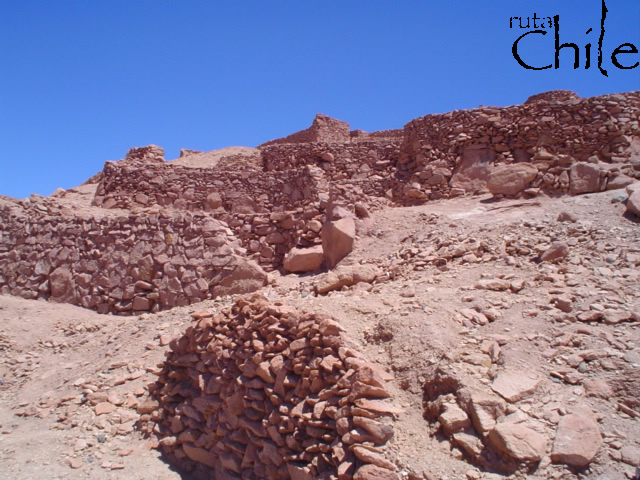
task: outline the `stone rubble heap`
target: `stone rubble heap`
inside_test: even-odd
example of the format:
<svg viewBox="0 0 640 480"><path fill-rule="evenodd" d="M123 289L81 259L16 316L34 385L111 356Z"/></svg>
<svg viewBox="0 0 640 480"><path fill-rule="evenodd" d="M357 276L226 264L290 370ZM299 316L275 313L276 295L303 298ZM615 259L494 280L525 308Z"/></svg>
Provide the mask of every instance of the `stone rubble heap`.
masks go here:
<svg viewBox="0 0 640 480"><path fill-rule="evenodd" d="M391 396L385 383L393 377L378 366L364 360L345 337L339 324L326 315L298 312L282 304L272 304L261 295L240 298L234 306L216 314L205 310L192 313L195 320L183 336L172 341L166 362L157 382L150 389L159 406L156 411L142 417L143 429L158 436L160 446L168 456L182 468L208 470L217 478L313 480L318 479L399 479L395 465L385 458L383 446L393 437L392 417L401 411L385 400Z"/></svg>

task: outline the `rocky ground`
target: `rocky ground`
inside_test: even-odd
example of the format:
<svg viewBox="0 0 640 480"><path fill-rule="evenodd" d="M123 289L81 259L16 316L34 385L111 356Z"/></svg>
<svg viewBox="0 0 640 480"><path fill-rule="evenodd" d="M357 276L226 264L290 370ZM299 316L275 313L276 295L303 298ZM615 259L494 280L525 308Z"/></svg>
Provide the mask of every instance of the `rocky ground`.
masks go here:
<svg viewBox="0 0 640 480"><path fill-rule="evenodd" d="M360 221L356 248L335 274L278 275L261 293L301 309L327 313L338 319L368 359L386 367L395 376L390 388L402 413L396 415L395 434L384 454L398 465L402 478L438 480L518 478L567 478L604 479L638 478L640 456L640 220L624 211L620 190L572 197L494 201L487 196L446 200L415 207L383 209ZM0 296L0 466L6 479L172 479L189 477L172 470L153 447L155 443L135 430L139 417L154 409L144 387L154 380L171 339L181 334L191 323L190 311L203 309L218 310L233 303L232 297L137 317L101 315L72 306ZM55 199L56 208L87 208L92 188L86 185Z"/></svg>

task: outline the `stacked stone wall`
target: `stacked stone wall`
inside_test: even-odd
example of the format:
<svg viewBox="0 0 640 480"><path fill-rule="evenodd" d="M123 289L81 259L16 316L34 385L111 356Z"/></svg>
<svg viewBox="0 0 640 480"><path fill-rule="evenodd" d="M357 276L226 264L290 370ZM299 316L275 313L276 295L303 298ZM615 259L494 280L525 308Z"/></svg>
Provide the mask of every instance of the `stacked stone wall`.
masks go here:
<svg viewBox="0 0 640 480"><path fill-rule="evenodd" d="M377 176L391 178L396 170L396 165L400 157L400 140L389 139L384 141L365 141L353 143L316 143L275 145L262 148L263 165L266 171L285 171L289 169L298 169L308 165L314 165L323 169L328 180L333 181L348 179L363 179Z"/></svg>
<svg viewBox="0 0 640 480"><path fill-rule="evenodd" d="M393 415L400 411L386 400L390 395L385 383L393 377L376 365L368 362L353 348L337 322L325 315L298 312L281 304L271 304L261 295L240 299L233 307L215 315L207 311L193 312L196 320L183 337L174 340L159 379L150 389L159 407L142 419L143 429L158 436L160 445L171 460L183 468L204 470L212 478L239 479L322 479L381 478L397 480L396 468L380 450L393 436Z"/></svg>
<svg viewBox="0 0 640 480"><path fill-rule="evenodd" d="M166 164L139 164L127 162L107 162L93 204L105 208L127 208L159 206L192 211L212 211L222 206L227 210L237 213L268 212L274 209L293 209L318 200L319 192L326 189L323 185L323 175L309 168L272 173L251 169L218 171L214 169L185 167Z"/></svg>
<svg viewBox="0 0 640 480"><path fill-rule="evenodd" d="M571 191L570 168L578 162L596 164L601 171L601 189L607 188L608 180L620 175L637 176L637 169L629 162L632 142L640 136L640 92L634 92L581 99L549 92L532 99L528 104L502 108L490 107L452 112L440 115L429 115L413 120L405 126L401 157L398 163L398 176L407 180L396 185L396 200L401 203L403 196L423 201L461 194L468 190L464 180L456 183L456 174L471 171L466 177L474 177L473 168L487 169L494 165L518 163L533 163L540 171L531 186L547 192L561 194ZM564 101L551 101L560 98Z"/></svg>
<svg viewBox="0 0 640 480"><path fill-rule="evenodd" d="M41 298L78 305L104 313L132 314L190 304L220 295L252 292L266 283L266 274L258 265L243 258L244 250L227 225L208 216L174 212L168 215L139 215L95 217L71 216L28 216L16 214L14 209L3 206L0 210L0 293L30 298Z"/></svg>

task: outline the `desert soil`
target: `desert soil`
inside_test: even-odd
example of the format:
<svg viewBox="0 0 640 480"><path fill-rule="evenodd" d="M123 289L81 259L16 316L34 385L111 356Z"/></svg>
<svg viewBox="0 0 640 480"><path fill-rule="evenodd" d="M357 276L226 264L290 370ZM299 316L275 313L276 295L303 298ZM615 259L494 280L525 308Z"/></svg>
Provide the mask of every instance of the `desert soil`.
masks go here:
<svg viewBox="0 0 640 480"><path fill-rule="evenodd" d="M360 284L318 297L312 288L317 275L278 275L261 293L305 310L329 313L340 321L368 359L386 367L396 377L392 384L395 401L401 408L387 453L402 469L403 478L442 480L503 478L491 464L475 463L440 430L438 421L424 414L438 399L428 392L439 391L441 379L452 379L470 390L491 392L500 373L535 379L535 387L521 400L509 402L506 410L511 422L525 426L546 438L546 452L536 470L511 472L511 478L559 478L618 479L635 477L640 453L640 223L625 211L615 191L574 197L495 201L485 196L445 200L421 206L378 210L360 222L355 251L345 261L354 264L375 264L386 274L375 284ZM190 478L173 470L134 426L147 400L146 385L153 381L170 342L191 324L190 311L207 308L217 311L233 302L231 297L133 318L102 315L70 305L0 296L0 477L9 480L46 479L168 479ZM587 410L596 418L603 442L595 458L586 469L573 470L549 457L560 416ZM89 211L93 185L86 185L65 194L66 209ZM558 262L539 262L539 255L556 242L562 242L568 251Z"/></svg>

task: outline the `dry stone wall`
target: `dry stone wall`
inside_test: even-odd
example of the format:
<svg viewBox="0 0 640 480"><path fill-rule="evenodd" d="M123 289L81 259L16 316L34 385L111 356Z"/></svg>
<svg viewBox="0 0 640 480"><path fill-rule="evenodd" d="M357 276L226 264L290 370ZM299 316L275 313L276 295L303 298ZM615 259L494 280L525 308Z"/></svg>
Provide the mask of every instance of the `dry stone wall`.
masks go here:
<svg viewBox="0 0 640 480"><path fill-rule="evenodd" d="M105 312L132 312L163 308L207 298L220 281L220 265L209 266L214 245L222 249L221 260L239 252L268 271L281 268L286 254L293 248L318 246L329 203L345 207L350 215L366 216L369 209L388 203L404 205L488 190L497 196L552 194L579 194L624 187L640 177L640 91L582 99L570 92L560 91L534 95L523 105L502 108L490 107L425 116L409 122L403 129L369 133L350 131L347 124L318 115L310 129L262 146L251 153L251 162L242 153L211 168L193 168L165 162L162 148L154 146L132 148L123 161L106 163L103 171L93 179L98 183L93 205L107 209L121 208L135 214L125 216L75 217L58 207L44 208L42 202L22 201L22 214L2 209L0 249L0 291L28 297L58 298ZM221 221L231 248L222 248L205 227ZM140 278L140 258L153 258L152 279ZM184 243L169 243L176 236L187 239Z"/></svg>
<svg viewBox="0 0 640 480"><path fill-rule="evenodd" d="M581 172L572 172L571 168L578 163L595 165L600 173L591 192L606 189L608 182L621 175L638 177L638 170L630 162L631 143L640 136L640 92L578 99L563 92L549 92L531 98L527 104L503 108L490 107L424 116L406 124L401 157L398 166L398 176L406 178L405 183L397 185L396 197L401 203L403 197L421 201L446 197L485 189L493 165L521 163L531 163L538 169L538 173L530 186L550 193L587 193L580 188L571 189L572 175L579 181Z"/></svg>
<svg viewBox="0 0 640 480"><path fill-rule="evenodd" d="M246 260L240 242L225 224L206 215L192 215L188 213L94 217L72 216L27 216L3 205L0 212L0 293L30 298L42 298L79 305L103 313L133 314L184 305L221 295L255 291L267 282L267 274L254 262Z"/></svg>
<svg viewBox="0 0 640 480"><path fill-rule="evenodd" d="M329 196L329 185L322 170L312 165L282 172L263 172L249 169L245 170L219 172L204 168L200 169L162 165L144 165L121 162L107 162L93 204L106 208L146 208L163 207L180 211L208 212L214 217L228 224L247 251L248 256L270 271L279 268L286 253L295 246L306 247L318 243L322 220L322 206Z"/></svg>
<svg viewBox="0 0 640 480"><path fill-rule="evenodd" d="M319 192L324 189L322 173L312 168L303 168L274 173L268 173L253 169L217 171L213 169L184 167L165 164L145 164L125 162L107 162L104 167L102 179L95 196L94 205L106 208L128 208L158 206L191 211L212 211L222 207L234 213L265 213L274 209L293 209L317 200Z"/></svg>
<svg viewBox="0 0 640 480"><path fill-rule="evenodd" d="M393 377L376 365L368 362L353 348L337 322L325 315L298 312L282 304L272 304L259 294L239 299L233 307L215 315L207 310L192 313L196 320L183 336L171 342L171 350L157 381L150 389L159 407L142 418L143 429L160 437L160 445L167 455L182 468L208 471L211 478L230 479L287 479L304 480L327 479L399 479L394 466L380 450L393 436L393 415L400 411L385 399L391 396L385 383Z"/></svg>
<svg viewBox="0 0 640 480"><path fill-rule="evenodd" d="M322 114L317 114L309 128L292 134L286 137L269 141L261 145L260 147L277 144L305 143L316 142L348 142L350 139L350 129L348 123L332 118Z"/></svg>

